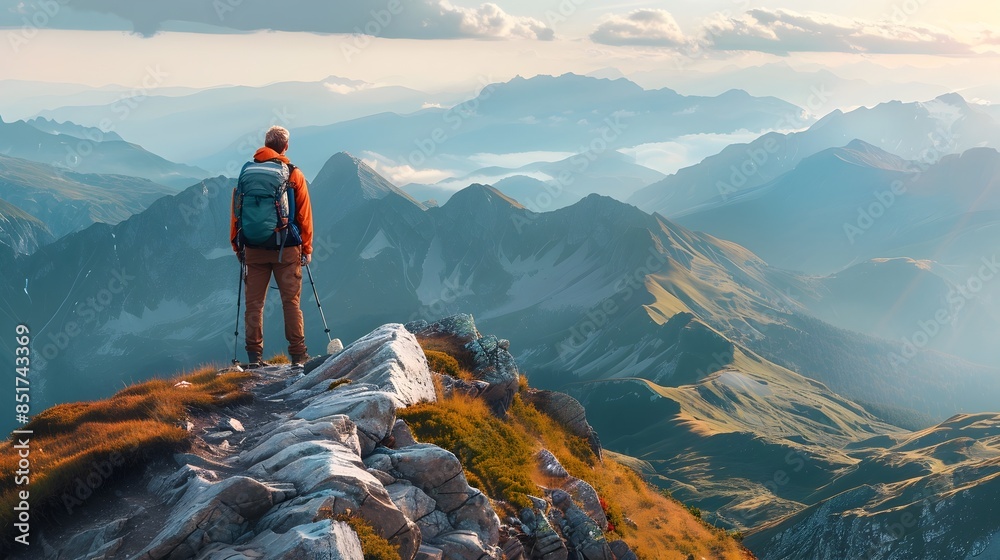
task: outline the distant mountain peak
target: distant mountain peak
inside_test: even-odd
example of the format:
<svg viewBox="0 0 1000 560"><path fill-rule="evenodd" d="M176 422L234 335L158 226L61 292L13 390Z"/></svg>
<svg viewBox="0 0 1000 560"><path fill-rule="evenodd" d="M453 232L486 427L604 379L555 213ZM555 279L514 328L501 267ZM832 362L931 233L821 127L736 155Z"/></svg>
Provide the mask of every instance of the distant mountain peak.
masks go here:
<svg viewBox="0 0 1000 560"><path fill-rule="evenodd" d="M936 101L940 101L958 107L968 107L968 102L962 95L956 92L943 94L935 98Z"/></svg>
<svg viewBox="0 0 1000 560"><path fill-rule="evenodd" d="M732 88L723 93L718 97L727 98L751 98L752 96L745 90L737 88Z"/></svg>
<svg viewBox="0 0 1000 560"><path fill-rule="evenodd" d="M912 168L905 159L888 152L874 145L859 139L854 139L845 146L826 149L805 159L801 165L808 167L818 165L837 164L848 163L846 164L896 171L907 171Z"/></svg>
<svg viewBox="0 0 1000 560"><path fill-rule="evenodd" d="M422 209L425 207L386 179L361 159L346 152L338 152L329 158L310 186L311 197L330 197L336 200L329 206L336 209L332 214L324 217L331 220L336 221L367 202L373 200L380 200L389 196L397 196Z"/></svg>
<svg viewBox="0 0 1000 560"><path fill-rule="evenodd" d="M863 140L855 138L845 146L845 149L862 152L881 153L886 153L885 151Z"/></svg>
<svg viewBox="0 0 1000 560"><path fill-rule="evenodd" d="M520 203L504 194L492 186L477 183L469 186L455 193L444 207L462 207L487 205L497 208L524 210L525 208Z"/></svg>

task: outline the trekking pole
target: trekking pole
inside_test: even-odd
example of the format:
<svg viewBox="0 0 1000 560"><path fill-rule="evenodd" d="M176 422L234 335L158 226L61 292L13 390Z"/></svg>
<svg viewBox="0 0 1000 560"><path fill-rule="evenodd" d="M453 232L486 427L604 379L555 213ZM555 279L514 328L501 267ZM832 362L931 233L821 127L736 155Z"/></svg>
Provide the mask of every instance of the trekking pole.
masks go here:
<svg viewBox="0 0 1000 560"><path fill-rule="evenodd" d="M331 332L328 326L317 291L313 278L309 264L306 264L305 267L307 271L314 295L324 326L324 331L328 337L328 341L332 342Z"/></svg>
<svg viewBox="0 0 1000 560"><path fill-rule="evenodd" d="M242 261L240 264L240 274L238 290L238 300L236 322L236 328L234 334L234 357L232 362L235 366L239 364L238 355L238 345L239 323L244 277L246 266Z"/></svg>

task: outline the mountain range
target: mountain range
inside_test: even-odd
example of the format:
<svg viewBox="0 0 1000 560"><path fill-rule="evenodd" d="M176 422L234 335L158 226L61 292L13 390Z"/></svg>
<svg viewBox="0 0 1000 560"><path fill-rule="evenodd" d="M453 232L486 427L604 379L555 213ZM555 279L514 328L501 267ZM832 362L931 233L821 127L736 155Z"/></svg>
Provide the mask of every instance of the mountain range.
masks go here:
<svg viewBox="0 0 1000 560"><path fill-rule="evenodd" d="M726 205L793 170L804 160L825 150L847 146L854 140L859 140L901 158L919 162L911 171L918 171L937 162L945 156L984 146L1000 147L1000 126L993 116L979 107L970 105L959 94L946 94L925 103L887 102L871 108L864 107L848 112L835 110L802 131L789 133L771 132L747 144L735 144L693 166L688 167L635 193L628 201L647 211L655 211L672 218L680 218L692 213Z"/></svg>
<svg viewBox="0 0 1000 560"><path fill-rule="evenodd" d="M58 238L99 222L115 224L134 214L146 209L152 202L163 196L176 193L175 189L136 177L106 174L86 174L66 171L49 165L0 155L0 198L41 222L52 236ZM34 243L34 248L26 245L21 252L30 253L39 245Z"/></svg>
<svg viewBox="0 0 1000 560"><path fill-rule="evenodd" d="M685 226L742 243L776 266L826 274L875 257L906 257L939 261L946 265L959 265L991 255L988 235L983 235L993 222L1000 205L996 187L1000 169L1000 154L993 148L974 148L959 154L949 154L925 168L856 139L844 147L828 149L802 160L794 169L767 183L743 191L720 206L694 211L676 219Z"/></svg>
<svg viewBox="0 0 1000 560"><path fill-rule="evenodd" d="M813 280L774 268L741 246L699 233L606 197L591 195L568 208L536 214L490 186L474 185L455 194L444 206L427 208L407 196L356 158L341 153L332 158L310 190L317 219L315 269L320 297L337 302L330 307L331 322L349 336L389 317L431 318L462 309L473 311L484 324L507 328L526 351L521 358L539 374L562 380L570 370L575 378L613 377L626 372L658 382L676 375L678 380L692 381L692 371L674 372L658 332L677 313L690 313L729 339L771 360L826 383L848 395L920 411L942 419L958 411L988 407L995 386L992 369L920 351L903 369L891 367L896 344L837 329L810 316L806 301L823 299ZM91 334L77 337L72 368L90 367L89 361L130 355L132 345L144 344L152 361L171 354L181 361L218 359L235 290L235 267L225 234L232 181L220 177L156 201L146 210L113 226L98 224L66 236L5 270L13 306L28 305L27 294L66 294L25 311L50 328L73 319L75 306L102 291L114 272L126 269L136 278L128 290L97 313ZM280 341L278 321L269 321L268 340ZM981 385L981 391L964 391L969 384ZM83 342L91 335L102 344ZM168 333L171 341L154 342Z"/></svg>
<svg viewBox="0 0 1000 560"><path fill-rule="evenodd" d="M142 178L175 188L184 188L209 175L204 170L191 166L172 162L145 150L141 146L120 140L118 136L107 135L102 131L112 126L106 122L101 129L62 124L58 126L45 125L38 121L33 124L24 121L6 122L0 121L0 154L46 164L79 173L114 174Z"/></svg>
<svg viewBox="0 0 1000 560"><path fill-rule="evenodd" d="M753 530L781 522L798 531L797 518L835 495L816 488L850 487L848 473L860 463L848 449L866 441L871 454L891 453L892 441L907 432L893 423L946 417L962 410L988 410L1000 396L995 370L927 351L917 351L902 371L890 367L891 343L836 328L814 319L790 293L811 293L810 279L775 269L743 247L683 227L610 198L593 194L561 210L536 214L490 186L473 185L456 193L444 206L427 208L417 203L356 158L340 153L331 158L311 190L317 218L313 274L334 334L350 341L389 319L430 321L463 308L474 312L480 324L508 333L533 384L576 391L612 450L634 454L650 464L650 476L683 499L712 512L720 524ZM101 396L111 387L137 380L133 375L167 374L202 361L225 362L233 348L237 271L226 237L232 181L221 176L159 200L117 225L96 224L20 258L2 272L7 313L32 323L41 360L33 399L50 403ZM274 353L284 345L275 297L265 307L266 349ZM801 455L804 465L792 483L773 483L774 472L795 470ZM321 324L305 296L306 325ZM309 341L314 348L324 346L311 326ZM920 463L905 456L904 472ZM955 521L943 526L946 532L960 531Z"/></svg>
<svg viewBox="0 0 1000 560"><path fill-rule="evenodd" d="M736 89L714 97L686 97L668 89L646 90L625 79L610 80L567 74L559 76L518 77L500 84L485 80L466 100L443 107L432 107L409 113L384 112L327 125L305 126L292 122L293 146L289 154L305 169L319 169L333 151L346 151L367 157L376 155L396 164L443 169L460 174L475 171L468 156L475 154L505 154L537 151L579 153L593 153L650 142L662 142L688 133L728 133L742 129L759 131L770 130L780 123L801 117L802 109L775 98L756 98ZM193 161L203 168L224 172L232 160L248 157L247 149L239 139L225 149Z"/></svg>
<svg viewBox="0 0 1000 560"><path fill-rule="evenodd" d="M995 410L1000 394L993 337L1000 332L995 246L1000 129L988 112L952 94L924 103L892 103L829 115L799 133L772 132L666 177L614 149L699 131L732 132L737 125L762 130L802 110L783 102L732 91L715 98L684 97L671 90L645 90L629 81L565 75L485 85L475 98L449 109L429 108L406 114L386 113L330 125L296 128L294 161L310 173L316 237L310 273L334 335L352 341L387 323L407 323L411 331L455 313L472 313L483 328L505 334L531 384L575 395L607 448L716 524L742 531L761 558L976 556L997 551L991 512L999 456ZM232 325L237 318L237 268L227 235L233 179L167 161L117 137L89 140L101 130L56 120L0 123L0 207L0 313L31 326L35 349L32 406L108 396L118 386L244 355ZM425 163L449 168L458 179L399 187L379 173L417 148ZM265 310L266 353L281 352L284 344L278 297L271 291ZM522 165L482 166L482 156L543 151L576 155ZM311 349L327 346L309 285L302 301ZM241 160L245 139L197 162L213 170ZM82 144L94 152L67 171L47 158ZM174 101L164 98L150 105L150 118L162 119ZM201 111L210 111L224 96L203 95ZM364 159L346 153L326 154L353 145ZM274 92L301 91L286 83Z"/></svg>
<svg viewBox="0 0 1000 560"><path fill-rule="evenodd" d="M258 143L263 134L255 131L272 124L287 126L326 125L349 119L359 114L372 114L390 111L404 113L420 110L425 103L445 103L455 96L447 94L430 94L399 86L382 86L362 81L331 76L315 82L283 81L260 87L240 86L218 87L181 93L155 91L135 101L126 118L117 120L115 130L152 151L178 161L197 161L233 142L233 138L252 138L251 144ZM71 105L63 102L39 113L41 117L96 126L101 120L119 115L123 101L116 98L103 103ZM224 172L225 166L215 166L215 170ZM249 157L241 153L240 158Z"/></svg>

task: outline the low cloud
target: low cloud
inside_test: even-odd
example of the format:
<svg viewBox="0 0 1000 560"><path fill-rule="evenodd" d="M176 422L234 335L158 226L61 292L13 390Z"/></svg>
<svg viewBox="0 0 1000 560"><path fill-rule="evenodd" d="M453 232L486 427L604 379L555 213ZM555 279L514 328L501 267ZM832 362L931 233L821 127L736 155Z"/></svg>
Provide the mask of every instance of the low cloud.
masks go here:
<svg viewBox="0 0 1000 560"><path fill-rule="evenodd" d="M598 43L621 46L626 45L677 47L686 43L687 39L672 15L664 9L639 9L624 15L612 15L599 25L591 35L591 39Z"/></svg>
<svg viewBox="0 0 1000 560"><path fill-rule="evenodd" d="M540 20L509 14L494 3L486 3L474 8L454 6L447 0L352 0L348 2L335 2L328 0L291 0L279 3L269 0L173 0L169 2L147 2L112 0L74 0L71 9L118 16L132 23L134 32L148 37L162 30L166 22L185 22L247 32L263 30L328 34L362 33L390 38L435 39L479 38L489 39L524 38L547 40L555 38L553 30Z"/></svg>
<svg viewBox="0 0 1000 560"><path fill-rule="evenodd" d="M754 9L739 17L716 16L706 21L701 40L705 48L728 51L756 51L782 55L794 52L841 52L845 53L966 55L973 54L972 46L945 30L913 24L900 25L889 21L871 21L820 14L803 14L782 10Z"/></svg>
<svg viewBox="0 0 1000 560"><path fill-rule="evenodd" d="M996 36L988 33L976 41L965 40L944 29L911 23L901 24L889 20L873 21L816 13L805 14L787 10L752 9L738 16L716 14L706 19L699 28L688 34L681 30L670 13L663 10L637 10L625 15L611 15L591 33L591 40L601 44L665 47L689 54L714 51L751 51L782 55L798 52L830 52L868 54L972 55L976 46L995 40Z"/></svg>
<svg viewBox="0 0 1000 560"><path fill-rule="evenodd" d="M366 151L362 156L362 160L381 175L397 186L403 186L411 183L426 184L432 184L453 177L454 173L444 170L429 168L417 169L406 163L398 163L375 152Z"/></svg>

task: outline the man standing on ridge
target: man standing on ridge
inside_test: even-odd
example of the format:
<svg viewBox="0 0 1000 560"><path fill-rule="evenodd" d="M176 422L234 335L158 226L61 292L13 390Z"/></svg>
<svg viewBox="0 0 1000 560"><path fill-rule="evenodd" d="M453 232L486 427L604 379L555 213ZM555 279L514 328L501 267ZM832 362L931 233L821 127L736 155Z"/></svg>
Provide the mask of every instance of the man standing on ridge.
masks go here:
<svg viewBox="0 0 1000 560"><path fill-rule="evenodd" d="M313 231L312 210L306 181L302 171L292 165L285 155L289 145L289 130L275 125L266 132L265 146L256 151L253 161L244 166L233 194L230 236L232 246L245 270L246 305L245 318L246 329L245 344L250 368L263 367L263 311L272 272L278 286L283 308L285 335L293 365L300 365L309 359L305 342L303 317L300 305L302 282L302 268L311 262Z"/></svg>

